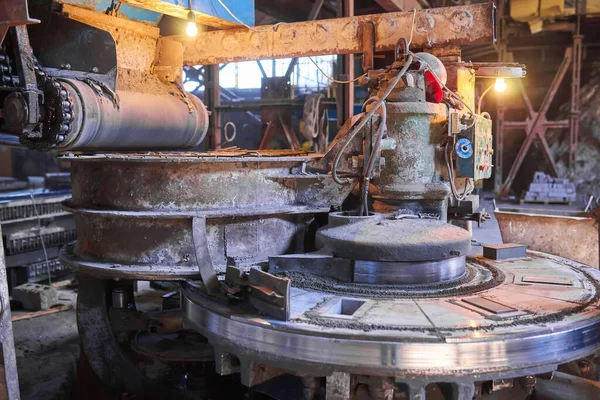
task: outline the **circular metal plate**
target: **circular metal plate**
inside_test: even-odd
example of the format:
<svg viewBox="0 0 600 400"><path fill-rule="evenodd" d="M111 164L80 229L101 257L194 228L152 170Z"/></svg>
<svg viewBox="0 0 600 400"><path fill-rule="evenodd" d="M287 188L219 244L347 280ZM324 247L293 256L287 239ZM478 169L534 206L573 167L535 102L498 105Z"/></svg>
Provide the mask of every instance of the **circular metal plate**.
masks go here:
<svg viewBox="0 0 600 400"><path fill-rule="evenodd" d="M354 217L340 216L338 212L329 216L330 224L320 229L317 233L316 239L318 248L329 251L338 257L356 260L365 260L383 262L413 262L436 261L469 254L471 249L471 236L468 231L439 220L429 219L417 219L397 218L379 214L368 217ZM339 223L337 219L349 219L348 223Z"/></svg>
<svg viewBox="0 0 600 400"><path fill-rule="evenodd" d="M187 282L182 289L182 306L185 324L196 329L207 337L216 348L292 370L309 371L315 368L361 374L407 377L507 376L527 369L552 370L556 364L570 361L592 353L600 347L600 314L598 290L600 272L557 258L530 252L529 258L502 262L476 258L468 261L479 266L492 265L505 275L504 281L496 286L476 293L440 298L391 298L346 297L315 290L291 288L291 320L281 321L267 318L240 306L226 306L204 294L202 286Z"/></svg>
<svg viewBox="0 0 600 400"><path fill-rule="evenodd" d="M465 273L465 256L461 257L455 257L439 261L417 262L412 263L392 262L362 261L355 261L354 272L354 282L358 283L381 284L385 285L394 284L423 284L445 282L461 278Z"/></svg>

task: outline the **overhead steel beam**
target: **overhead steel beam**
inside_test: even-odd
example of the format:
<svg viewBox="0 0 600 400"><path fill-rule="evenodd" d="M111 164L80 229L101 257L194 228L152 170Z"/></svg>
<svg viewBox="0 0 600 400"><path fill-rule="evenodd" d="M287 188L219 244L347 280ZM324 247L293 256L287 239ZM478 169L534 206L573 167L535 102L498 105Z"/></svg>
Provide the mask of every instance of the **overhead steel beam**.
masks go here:
<svg viewBox="0 0 600 400"><path fill-rule="evenodd" d="M244 28L200 33L194 41L179 38L184 45L184 64L189 65L201 65L271 58L281 58L326 55L333 54L354 54L363 52L361 23L371 22L375 26L376 36L375 47L376 51L386 51L393 50L399 38L410 38L413 12L392 13L293 23L280 25L273 29L258 27L258 32ZM461 46L493 43L495 36L494 26L495 6L491 3L423 10L417 12L412 43L412 48L424 48L451 45Z"/></svg>

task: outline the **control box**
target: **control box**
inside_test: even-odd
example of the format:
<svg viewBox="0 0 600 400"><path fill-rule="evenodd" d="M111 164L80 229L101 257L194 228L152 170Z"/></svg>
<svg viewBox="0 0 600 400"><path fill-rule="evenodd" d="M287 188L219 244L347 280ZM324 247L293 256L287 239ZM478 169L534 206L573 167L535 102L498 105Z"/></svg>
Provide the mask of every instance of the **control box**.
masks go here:
<svg viewBox="0 0 600 400"><path fill-rule="evenodd" d="M487 118L476 116L474 125L472 120L468 122L467 126L473 124L473 126L460 131L456 136L455 146L456 160L456 173L457 177L473 178L475 180L486 179L491 177L493 162L493 152L492 121Z"/></svg>

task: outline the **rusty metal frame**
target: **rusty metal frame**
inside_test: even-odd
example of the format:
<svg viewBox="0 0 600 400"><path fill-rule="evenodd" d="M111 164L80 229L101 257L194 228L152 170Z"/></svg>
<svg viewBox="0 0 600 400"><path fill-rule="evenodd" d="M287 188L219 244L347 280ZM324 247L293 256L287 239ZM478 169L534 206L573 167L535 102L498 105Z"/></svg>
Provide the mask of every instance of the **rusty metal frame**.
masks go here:
<svg viewBox="0 0 600 400"><path fill-rule="evenodd" d="M28 12L27 0L2 0L0 3L0 43L2 43L10 27L30 24L39 23L39 20L30 18Z"/></svg>
<svg viewBox="0 0 600 400"><path fill-rule="evenodd" d="M207 107L211 111L210 120L211 118L210 133L211 139L209 145L209 150L219 150L221 147L221 133L222 117L220 109L221 89L219 79L220 70L219 65L210 65L205 67L204 83L205 87L205 99Z"/></svg>
<svg viewBox="0 0 600 400"><path fill-rule="evenodd" d="M527 116L525 121L505 121L503 113L497 117L502 121L498 126L499 130L499 135L504 136L504 130L517 129L525 130L526 136L507 177L502 186L500 194L504 196L509 194L513 183L532 144L535 139L539 140L544 155L551 169L552 174L558 175L557 167L548 144L545 137L547 130L553 128L568 128L572 125L569 120L547 120L547 114L548 110L555 97L558 90L573 60L573 48L570 47L565 50L565 54L561 64L538 111L534 111L530 99L525 90L521 81L518 81L520 88L520 92L527 111ZM502 154L502 150L500 145L500 154Z"/></svg>
<svg viewBox="0 0 600 400"><path fill-rule="evenodd" d="M375 27L376 33L375 50L380 51L388 51L393 49L398 39L411 36L413 12L389 13L285 24L272 29L250 30L246 28L203 32L193 41L180 37L184 47L184 64L189 65L205 65L248 60L341 54L353 54L362 53L363 49L361 23L371 22ZM458 45L492 44L495 39L495 7L493 2L450 7L417 11L412 43L413 48L420 48Z"/></svg>
<svg viewBox="0 0 600 400"><path fill-rule="evenodd" d="M583 36L578 33L573 36L573 59L571 93L570 128L569 165L570 173L574 172L579 131L580 101L581 66L582 60L582 46Z"/></svg>

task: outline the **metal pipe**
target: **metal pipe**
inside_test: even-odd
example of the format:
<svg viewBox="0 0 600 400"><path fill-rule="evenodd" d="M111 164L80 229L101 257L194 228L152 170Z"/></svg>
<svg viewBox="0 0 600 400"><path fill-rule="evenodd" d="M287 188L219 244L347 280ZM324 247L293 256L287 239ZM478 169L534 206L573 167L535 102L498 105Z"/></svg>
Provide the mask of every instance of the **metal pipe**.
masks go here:
<svg viewBox="0 0 600 400"><path fill-rule="evenodd" d="M173 96L150 95L131 92L119 92L115 98L99 93L86 83L76 80L66 79L61 80L69 95L73 108L73 120L71 131L60 146L60 150L134 150L138 149L151 150L186 149L199 145L205 137L208 127L208 113L202 102L193 95L187 94L187 100Z"/></svg>

